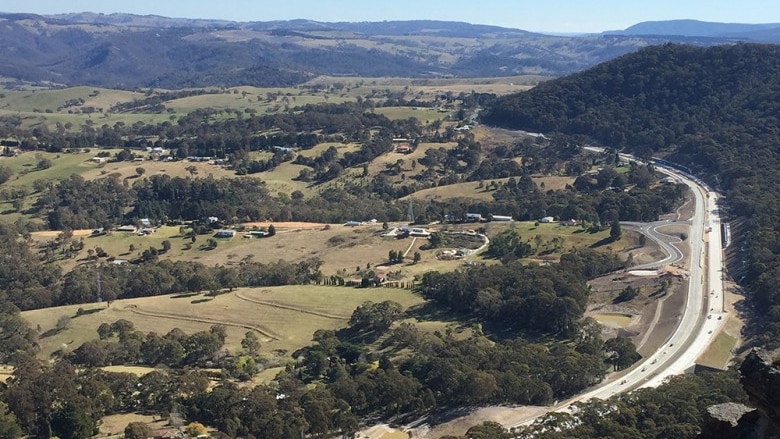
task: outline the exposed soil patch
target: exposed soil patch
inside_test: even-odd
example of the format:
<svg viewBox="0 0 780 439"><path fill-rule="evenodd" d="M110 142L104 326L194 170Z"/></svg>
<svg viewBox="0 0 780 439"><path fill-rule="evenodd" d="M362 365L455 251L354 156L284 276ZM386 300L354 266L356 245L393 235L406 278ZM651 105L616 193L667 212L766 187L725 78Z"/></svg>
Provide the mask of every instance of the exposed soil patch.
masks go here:
<svg viewBox="0 0 780 439"><path fill-rule="evenodd" d="M657 276L635 276L621 272L589 281L592 291L586 316L598 317L613 315L622 316L621 323L628 319L628 324L617 324L608 320L602 323L603 328L602 337L609 338L619 336L630 337L641 351L647 352L647 348L658 345L670 335L680 317L685 298L686 282L683 275L674 275L663 270ZM627 287L639 290L638 295L631 300L621 301L617 298Z"/></svg>
<svg viewBox="0 0 780 439"><path fill-rule="evenodd" d="M641 245L641 233L631 230L623 230L623 237L620 239L628 241L625 249L617 254L624 259L630 259L632 265L639 265L663 259L667 255L655 242L650 239L646 239L644 245Z"/></svg>
<svg viewBox="0 0 780 439"><path fill-rule="evenodd" d="M492 421L497 422L503 425L514 425L525 421L533 417L538 416L548 411L549 407L536 406L502 407L494 406L474 409L468 408L463 409L468 413L459 413L457 417L450 421L441 423L429 428L425 427L416 429L413 433L412 437L428 438L438 438L449 435L456 436L464 435L467 430L472 426L481 424L486 421Z"/></svg>

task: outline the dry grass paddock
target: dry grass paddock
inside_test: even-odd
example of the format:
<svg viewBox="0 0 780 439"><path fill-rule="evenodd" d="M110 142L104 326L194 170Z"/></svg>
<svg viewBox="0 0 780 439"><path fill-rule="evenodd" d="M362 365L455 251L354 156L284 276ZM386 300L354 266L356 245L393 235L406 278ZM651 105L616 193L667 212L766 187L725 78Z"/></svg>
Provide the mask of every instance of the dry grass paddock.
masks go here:
<svg viewBox="0 0 780 439"><path fill-rule="evenodd" d="M394 300L405 308L422 303L422 299L407 290L391 288L359 288L305 285L261 288L243 288L211 298L200 295L171 295L113 301L110 308L104 303L74 305L22 312L32 328L40 328L41 357L47 357L57 350L72 351L86 341L97 338L97 327L102 323L111 323L120 319L132 321L137 330L164 334L176 327L187 333L207 330L214 324L224 324L227 328L227 348L233 352L240 350L240 341L247 331L255 331L261 339L263 352L290 352L310 344L312 335L318 329L337 329L347 326L349 318L356 307L365 301ZM58 332L53 330L61 316L72 317L66 329ZM79 307L86 311L98 310L77 316Z"/></svg>

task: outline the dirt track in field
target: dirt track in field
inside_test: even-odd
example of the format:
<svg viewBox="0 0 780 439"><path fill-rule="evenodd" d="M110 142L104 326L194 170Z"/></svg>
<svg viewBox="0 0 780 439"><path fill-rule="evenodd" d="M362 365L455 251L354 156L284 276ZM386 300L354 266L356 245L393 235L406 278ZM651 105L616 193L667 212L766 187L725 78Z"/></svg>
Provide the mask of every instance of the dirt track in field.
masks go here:
<svg viewBox="0 0 780 439"><path fill-rule="evenodd" d="M331 314L309 310L303 308L281 304L275 302L259 300L260 299L254 299L241 295L240 292L236 292L235 297L241 300L256 304L294 311L331 319L344 320L349 320L351 317Z"/></svg>
<svg viewBox="0 0 780 439"><path fill-rule="evenodd" d="M259 326L236 322L232 322L220 319L211 319L195 317L184 315L145 311L138 308L137 305L130 305L122 309L133 313L146 316L193 322L211 324L219 324L227 326L237 327L256 331L268 338L274 340L278 340L281 338L269 330Z"/></svg>

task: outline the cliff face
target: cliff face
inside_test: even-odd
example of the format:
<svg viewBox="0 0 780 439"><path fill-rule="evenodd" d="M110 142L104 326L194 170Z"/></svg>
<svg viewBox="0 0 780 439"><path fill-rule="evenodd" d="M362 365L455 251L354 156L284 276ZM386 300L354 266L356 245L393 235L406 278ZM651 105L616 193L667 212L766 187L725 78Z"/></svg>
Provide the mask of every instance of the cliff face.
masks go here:
<svg viewBox="0 0 780 439"><path fill-rule="evenodd" d="M770 423L776 433L780 433L780 369L773 362L772 356L767 352L760 350L753 350L745 360L740 368L742 375L742 383L750 399L751 403Z"/></svg>
<svg viewBox="0 0 780 439"><path fill-rule="evenodd" d="M731 403L721 404L708 408L708 415L699 438L704 439L775 439L780 438L780 368L773 364L772 356L767 352L756 349L751 352L744 361L740 368L742 375L742 384L749 397L752 408L739 404Z"/></svg>

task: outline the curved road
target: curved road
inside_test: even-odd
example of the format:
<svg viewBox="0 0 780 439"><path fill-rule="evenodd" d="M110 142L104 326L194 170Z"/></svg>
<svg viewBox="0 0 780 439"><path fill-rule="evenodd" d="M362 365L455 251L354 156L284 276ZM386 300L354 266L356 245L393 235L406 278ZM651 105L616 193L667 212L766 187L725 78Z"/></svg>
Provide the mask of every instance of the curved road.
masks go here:
<svg viewBox="0 0 780 439"><path fill-rule="evenodd" d="M646 269L659 268L665 265L673 264L683 259L683 252L673 244L681 243L683 241L677 237L663 233L656 229L673 224L684 224L688 225L691 223L687 221L672 223L664 222L641 223L637 222L621 222L622 227L631 230L637 231L647 236L655 242L666 252L668 256L661 260L629 267L636 270Z"/></svg>
<svg viewBox="0 0 780 439"><path fill-rule="evenodd" d="M684 373L694 365L696 360L706 349L714 336L723 324L722 315L724 311L723 288L721 275L723 265L721 241L719 232L720 222L716 205L718 197L702 180L677 170L656 165L658 171L676 178L692 190L695 201L695 211L690 223L689 243L691 252L689 284L684 313L672 334L655 353L645 358L619 379L606 382L586 392L553 407L549 411L570 411L571 404L595 398L606 399L616 394L644 387L654 387L662 384L666 378ZM658 222L638 226L648 231L648 235L669 251L668 261L678 257L678 251L663 238L655 236ZM528 424L541 416L534 416L505 427L515 427ZM620 154L624 160L638 161L632 156ZM586 148L595 151L602 151L598 148Z"/></svg>
<svg viewBox="0 0 780 439"><path fill-rule="evenodd" d="M714 336L722 326L724 309L722 276L723 264L717 205L718 194L712 191L705 183L694 176L656 164L657 171L676 178L693 192L695 204L694 215L690 221L689 243L690 247L689 282L684 312L671 336L662 344L656 352L641 361L619 379L608 381L575 397L549 408L546 412L570 411L572 404L595 398L606 399L616 394L630 391L638 388L658 386L669 377L683 373L694 365L696 360L706 349ZM672 243L671 237L655 230L660 226L670 223L627 224L638 227L670 254L665 259L633 268L648 268L675 262L682 259L682 253ZM542 415L532 415L503 426L510 428L529 424ZM640 162L635 157L620 153L621 159ZM603 152L603 148L588 147L584 148L596 152Z"/></svg>
<svg viewBox="0 0 780 439"><path fill-rule="evenodd" d="M658 171L678 179L690 188L694 195L695 206L694 215L690 222L689 244L690 248L690 272L688 290L684 312L677 327L667 341L653 354L646 358L618 381L607 383L575 399L581 401L596 397L604 399L614 394L640 387L652 387L660 385L667 377L683 373L695 364L696 359L705 351L714 334L722 326L723 300L723 291L721 277L723 263L721 243L719 231L720 222L716 205L718 195L712 191L706 184L697 178L677 170L656 165ZM633 156L621 155L624 159L633 160ZM657 226L651 226L653 231Z"/></svg>

